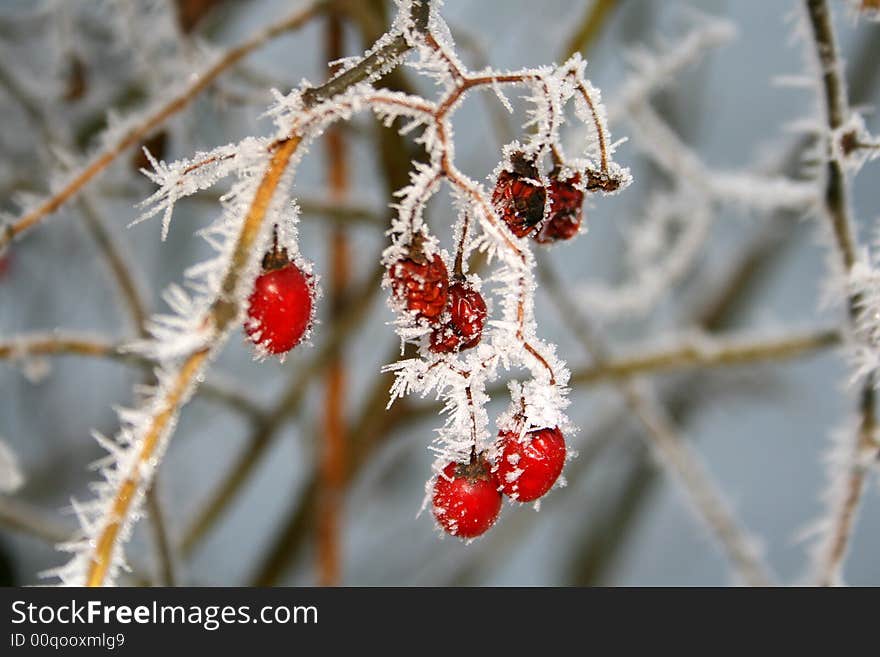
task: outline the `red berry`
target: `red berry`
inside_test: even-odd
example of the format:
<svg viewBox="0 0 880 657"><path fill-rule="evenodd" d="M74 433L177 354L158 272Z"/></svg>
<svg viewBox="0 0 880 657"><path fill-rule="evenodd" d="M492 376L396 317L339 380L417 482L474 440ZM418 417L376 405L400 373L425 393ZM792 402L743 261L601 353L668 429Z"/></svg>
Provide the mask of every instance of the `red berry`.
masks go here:
<svg viewBox="0 0 880 657"><path fill-rule="evenodd" d="M493 192L492 201L496 210L514 235L521 238L531 232L541 221L543 217L546 193L539 180L539 174L533 162L521 154L515 154L511 159L512 171L502 170L499 175Z"/></svg>
<svg viewBox="0 0 880 657"><path fill-rule="evenodd" d="M248 317L245 323L245 331L252 341L274 354L287 352L299 343L309 326L312 312L313 292L309 281L305 274L293 263L288 262L282 266L266 270L256 279L254 290L248 301Z"/></svg>
<svg viewBox="0 0 880 657"><path fill-rule="evenodd" d="M429 257L422 255L420 248L412 248L410 257L401 259L391 265L389 272L393 297L408 310L416 313L418 317L434 320L440 316L446 306L448 294L448 272L440 255Z"/></svg>
<svg viewBox="0 0 880 657"><path fill-rule="evenodd" d="M502 499L497 479L486 462L481 458L469 464L450 462L435 481L432 501L434 516L441 527L449 534L466 539L473 538L486 532L495 522L500 512Z"/></svg>
<svg viewBox="0 0 880 657"><path fill-rule="evenodd" d="M437 353L449 353L474 347L480 342L487 315L487 308L482 295L463 280L458 280L450 286L448 292L450 319L444 326L435 329L431 336L431 350Z"/></svg>
<svg viewBox="0 0 880 657"><path fill-rule="evenodd" d="M520 441L518 434L511 432L501 432L502 452L496 472L503 493L520 502L528 502L538 499L549 491L561 473L563 468L566 456L566 448L563 436L558 428L546 428L528 432Z"/></svg>
<svg viewBox="0 0 880 657"><path fill-rule="evenodd" d="M538 243L549 243L560 240L568 240L575 236L578 232L582 222L584 193L575 186L580 180L578 173L572 178L566 181L559 180L555 171L551 176L549 191L551 205L548 218L533 237Z"/></svg>

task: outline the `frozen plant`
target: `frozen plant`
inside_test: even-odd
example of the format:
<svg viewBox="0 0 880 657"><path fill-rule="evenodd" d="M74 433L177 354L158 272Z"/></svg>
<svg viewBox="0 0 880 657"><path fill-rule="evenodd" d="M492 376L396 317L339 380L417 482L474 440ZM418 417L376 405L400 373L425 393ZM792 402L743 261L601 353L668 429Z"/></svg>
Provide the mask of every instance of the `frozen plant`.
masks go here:
<svg viewBox="0 0 880 657"><path fill-rule="evenodd" d="M818 88L823 111L797 121L787 149L755 131L755 158L740 164L700 150L671 108L690 68L703 68L714 50L740 38L733 22L678 8L662 14L684 17L684 29L653 38L643 32L622 37L643 45L603 60L628 67L601 92L589 81L583 56L606 3L591 4L554 65L512 70L490 68L478 28L443 21L440 2L399 1L389 30L379 2L359 13L314 0L223 51L207 47L192 28L207 4L185 0L106 0L96 3L35 3L10 22L0 9L0 51L21 52L10 24L46 48L33 61L0 56L0 107L9 118L0 170L5 226L0 236L0 280L19 280L17 258L56 262L17 240L34 231L48 251L66 229L33 231L69 207L100 254L96 266L110 272L130 333L125 337L25 326L30 313L3 314L0 356L34 386L50 386L58 376L52 358L65 355L111 359L139 373L131 407L119 410L119 431L94 436L107 453L88 498L71 503L81 530L62 546L73 554L68 564L52 571L63 583L101 585L144 580L131 536L141 517L154 533L158 582L173 584L175 562L185 563L249 483L290 418L315 433L316 467L278 477L296 480L297 492L255 568L254 583L280 582L314 524L319 582L338 583L346 543L340 540L344 494L393 472L403 444L429 445L434 468L424 467L423 521L473 545L430 541L432 572L467 567L474 573L495 572L501 545L529 544L508 539L564 518L573 537L572 564L587 554L584 581L598 581L600 565L616 554L646 488L644 463L662 470L724 558L736 582L761 586L779 581L737 508L741 500L712 476L717 462L689 440L688 414L723 389L736 395L741 383L711 380L709 370L795 357L843 344L859 394L858 415L836 432L823 513L817 527L810 582L839 584L863 494L878 459L874 391L880 359L880 259L876 245L861 243L848 197L850 182L880 154L868 109L850 107L826 2L805 0L798 32L821 65L784 79L791 86ZM766 318L745 302L761 272L805 217L817 219L830 250L825 295L841 313L840 325L726 330L738 308ZM184 528L164 523L157 482L179 464L161 465L184 406L195 395L234 413L252 434L227 465ZM286 68L253 67L247 54L318 17L325 27L326 82L289 83ZM161 294L167 312L151 315L148 277L137 277L138 266L173 266L180 246L212 253ZM351 341L372 339L371 298L384 294L394 319L383 329L393 353L344 352ZM6 494L0 498L0 522L58 543L58 527L18 519L39 513ZM476 96L489 107L497 145L468 145L466 98ZM369 534L387 561L408 549L391 531L417 531L408 508ZM249 343L255 382L217 371L241 353L233 348L217 363L226 340L240 330ZM111 210L119 226L144 222L131 239L154 233L168 244L140 244L129 254L100 210ZM315 188L305 154L326 147L326 188ZM598 478L583 476L604 449L627 463ZM320 218L329 249L324 260L300 222ZM555 265L573 254L589 265L586 277L556 274ZM7 489L22 484L15 458L0 448ZM185 238L195 206L211 215L198 232L207 245ZM549 509L540 519L503 510L505 499ZM276 385L283 371L289 385L270 406L253 384ZM369 50L346 58L347 27L356 28ZM605 200L630 186L630 173L616 161L622 142L639 184L609 203ZM249 119L269 104L270 133L257 137ZM40 480L30 451L15 447L28 467L28 496ZM573 410L568 388L604 390ZM361 230L381 244L373 255L353 248ZM375 156L388 189L373 195L376 177L363 155ZM699 116L714 133L736 129L707 111ZM216 148L210 147L245 122L247 137ZM871 3L849 2L854 18L874 18ZM734 80L723 80L734 107L746 102ZM417 509L421 485L406 481L406 503ZM325 389L318 413L310 413L315 381ZM371 144L348 169L349 145ZM646 12L636 14L639 30L655 29ZM359 281L350 274L364 262L373 270ZM437 429L408 431L407 424L425 420ZM348 391L361 407L348 418ZM500 12L498 30L519 16ZM50 15L49 30L26 28ZM223 25L238 25L231 2ZM629 139L613 141L608 126ZM646 444L627 443L630 430ZM349 367L353 356L371 368ZM17 425L3 434L26 435Z"/></svg>
<svg viewBox="0 0 880 657"><path fill-rule="evenodd" d="M383 256L401 340L418 344L418 355L387 366L396 374L391 400L410 393L435 394L444 400L447 419L434 444L438 474L450 462L494 469L497 447L486 410L486 386L498 376L499 369L524 368L532 378L511 384L511 408L497 423L502 432L516 431L519 441L535 430L567 431L567 368L553 346L539 339L534 314L534 258L526 236L552 224L577 221L585 193L616 193L631 181L627 170L616 163L599 93L585 77L585 63L577 54L564 64L514 71L468 70L456 55L449 31L436 10L426 2L401 0L393 26L361 57L344 60L328 83L317 87L306 82L288 95L277 94L269 113L277 128L272 136L251 138L169 164L149 156L153 170L146 173L159 187L145 203L141 221L161 213L163 238L167 235L175 203L232 175L236 181L221 200L223 211L215 223L201 231L216 255L186 271L186 286L172 285L163 295L173 314L159 315L147 324L149 336L128 350L156 362L156 384L138 406L119 411L122 428L114 438L95 436L107 450L94 500L73 503L83 534L65 547L74 557L54 573L66 584L102 585L114 582L125 564L122 547L131 533L180 413L231 330L251 315L246 328L262 352L286 352L300 337L279 344L270 318L254 319L254 282L290 262L308 277L311 267L297 249L297 208L290 195L297 166L310 144L335 123L368 109L388 126L401 119L401 134L412 134L428 154L428 162L414 165L411 184L398 192L397 213L389 232L392 242ZM493 176L495 195L456 168L451 117L469 91L487 87L504 100L505 91L522 88L530 105L525 141L509 143ZM454 228L456 253L441 251L423 216L424 206L444 183L451 189L459 218ZM402 62L436 82L440 94L435 100L375 87L374 82ZM566 154L560 142L560 128L572 118L589 126L593 134L577 157ZM480 318L462 317L462 304L480 303L491 290L499 310ZM470 271L469 260L478 251L496 265L488 276ZM311 304L312 292L305 288L297 300ZM428 261L438 270L433 278L424 278ZM265 303L284 303L274 297Z"/></svg>

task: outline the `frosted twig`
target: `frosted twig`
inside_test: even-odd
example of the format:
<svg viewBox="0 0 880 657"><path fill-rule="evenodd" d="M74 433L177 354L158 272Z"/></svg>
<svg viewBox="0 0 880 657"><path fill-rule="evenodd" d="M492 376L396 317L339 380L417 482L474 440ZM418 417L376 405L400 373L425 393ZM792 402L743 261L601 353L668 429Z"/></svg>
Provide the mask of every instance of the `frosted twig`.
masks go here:
<svg viewBox="0 0 880 657"><path fill-rule="evenodd" d="M192 76L191 82L170 100L161 103L144 118L126 131L116 140L95 154L84 167L48 199L6 226L0 234L0 251L21 234L34 226L74 197L96 177L115 161L117 157L155 131L170 118L185 108L220 75L255 50L274 38L299 27L313 17L327 1L317 0L311 4L262 30L226 52L212 65L200 74Z"/></svg>
<svg viewBox="0 0 880 657"><path fill-rule="evenodd" d="M818 62L827 125L826 142L826 161L822 213L830 225L838 257L845 272L849 275L858 261L858 249L849 197L847 168L840 158L840 149L832 142L851 117L843 72L829 8L825 0L804 0L810 27L810 33ZM876 434L875 374L869 372L861 384L859 411L859 427L851 438L852 446L843 457L830 465L831 473L828 485L826 518L820 521L821 530L813 555L814 580L823 586L841 583L843 567L864 487L866 463L880 452ZM857 330L862 309L859 294L851 294L847 301L850 323Z"/></svg>
<svg viewBox="0 0 880 657"><path fill-rule="evenodd" d="M180 549L185 556L191 553L201 540L214 526L231 501L235 499L249 480L256 467L273 444L283 422L296 414L311 381L327 364L340 347L345 336L359 325L378 291L383 270L376 270L352 296L353 301L347 305L346 311L332 327L330 334L319 350L301 367L276 405L257 422L244 450L236 459L189 526L184 531Z"/></svg>

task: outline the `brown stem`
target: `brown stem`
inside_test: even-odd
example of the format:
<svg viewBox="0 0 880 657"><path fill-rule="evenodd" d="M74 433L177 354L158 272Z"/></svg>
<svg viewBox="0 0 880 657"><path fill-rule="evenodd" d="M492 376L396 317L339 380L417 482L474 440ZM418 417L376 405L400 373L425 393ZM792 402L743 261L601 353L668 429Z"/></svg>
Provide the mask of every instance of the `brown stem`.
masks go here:
<svg viewBox="0 0 880 657"><path fill-rule="evenodd" d="M827 158L823 209L834 236L836 249L847 273L851 270L856 261L858 249L854 232L846 169L835 153L835 146L829 142L849 117L849 108L839 52L828 6L825 0L805 0L807 12L816 53L821 69L823 96L828 127L831 136L826 144ZM863 380L859 409L861 418L860 428L856 434L845 480L846 495L831 511L830 529L824 537L818 558L818 581L824 585L836 582L842 570L864 486L864 467L861 461L862 452L867 448L877 451L876 440L873 435L876 424L875 380L873 374ZM853 294L848 300L849 322L856 330L861 312L861 298Z"/></svg>
<svg viewBox="0 0 880 657"><path fill-rule="evenodd" d="M318 581L321 586L333 586L339 584L341 577L340 536L342 504L347 457L345 415L345 390L346 372L341 354L337 351L328 363L325 385L323 432L316 442L322 447L318 501ZM330 322L335 323L343 312L350 277L349 266L350 257L347 237L343 229L335 226L329 235L331 268L328 288ZM346 146L343 134L336 123L326 133L327 167L331 203L343 203L347 195L348 173ZM328 16L327 35L327 59L334 62L344 55L344 35L342 22L337 14Z"/></svg>

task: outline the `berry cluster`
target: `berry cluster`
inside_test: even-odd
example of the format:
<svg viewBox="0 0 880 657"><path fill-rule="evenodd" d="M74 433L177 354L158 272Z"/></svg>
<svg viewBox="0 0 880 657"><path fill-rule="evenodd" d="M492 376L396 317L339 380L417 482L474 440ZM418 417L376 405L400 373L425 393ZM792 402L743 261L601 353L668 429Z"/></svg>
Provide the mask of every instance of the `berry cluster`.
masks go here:
<svg viewBox="0 0 880 657"><path fill-rule="evenodd" d="M432 501L434 516L443 530L452 535L465 539L471 539L483 534L494 524L501 510L502 494L515 501L523 503L537 500L551 489L561 474L567 454L564 437L557 427L529 431L522 436L514 431L501 431L498 440L499 458L494 464L473 452L469 463L449 463L435 480Z"/></svg>
<svg viewBox="0 0 880 657"><path fill-rule="evenodd" d="M454 353L474 347L480 342L488 313L486 304L482 296L462 274L458 273L451 278L440 254L426 255L424 237L418 233L411 242L407 255L390 265L388 272L393 302L396 307L409 313L413 319L430 327L429 347L432 352L440 354Z"/></svg>
<svg viewBox="0 0 880 657"><path fill-rule="evenodd" d="M433 513L440 527L449 534L465 539L471 539L483 534L494 524L500 512L503 495L522 503L536 501L551 489L561 474L567 454L564 436L557 426L525 430L523 418L519 416L516 430L501 430L491 455L479 452L475 441L468 462L449 461L434 481L432 497ZM480 292L460 273L462 253L456 255L456 274L450 277L445 262L439 253L428 252L428 239L418 231L399 257L388 267L388 279L392 294L392 304L411 324L429 328L428 350L436 355L453 354L479 345L488 314L487 306ZM584 191L579 173L575 172L563 177L563 168L557 164L543 180L535 158L515 150L508 159L507 167L500 170L492 196L494 210L513 235L519 238L529 236L541 245L571 239L579 232L583 217Z"/></svg>

